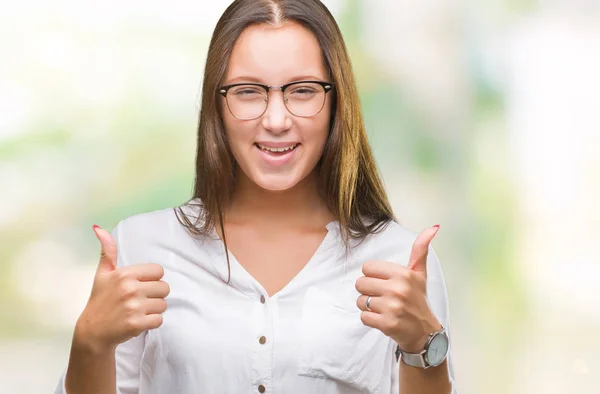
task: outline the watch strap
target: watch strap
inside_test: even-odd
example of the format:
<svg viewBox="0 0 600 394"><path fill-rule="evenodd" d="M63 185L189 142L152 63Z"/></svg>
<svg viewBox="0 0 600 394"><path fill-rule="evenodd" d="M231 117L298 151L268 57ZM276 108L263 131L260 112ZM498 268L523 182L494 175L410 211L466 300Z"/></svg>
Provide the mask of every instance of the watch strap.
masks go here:
<svg viewBox="0 0 600 394"><path fill-rule="evenodd" d="M403 352L397 344L395 353L396 357L396 360L398 363L400 358L407 364L414 367L424 368L425 369L429 367L429 366L425 360L424 355L427 349L425 349L420 353L414 353L416 354Z"/></svg>
<svg viewBox="0 0 600 394"><path fill-rule="evenodd" d="M431 333L427 342L423 350L419 353L411 353L403 352L397 344L396 348L395 355L397 363L401 357L407 365L426 369L430 367L430 364L426 360L424 356L426 353L433 338L436 334L440 334L446 335L445 329L443 326L442 329L438 332Z"/></svg>

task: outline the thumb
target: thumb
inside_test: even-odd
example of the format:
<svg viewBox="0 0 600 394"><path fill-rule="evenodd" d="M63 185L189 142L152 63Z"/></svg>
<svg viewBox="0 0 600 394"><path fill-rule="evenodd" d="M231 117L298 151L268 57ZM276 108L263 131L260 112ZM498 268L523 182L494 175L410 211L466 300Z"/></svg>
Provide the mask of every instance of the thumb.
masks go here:
<svg viewBox="0 0 600 394"><path fill-rule="evenodd" d="M414 271L422 273L426 276L426 263L429 246L431 242L437 233L439 229L439 225L435 225L435 226L428 228L418 235L414 243L412 248L408 266Z"/></svg>
<svg viewBox="0 0 600 394"><path fill-rule="evenodd" d="M101 244L101 253L100 260L98 266L97 272L107 272L112 271L116 269L117 260L117 256L118 256L116 243L110 233L96 225L94 225L93 228L95 233Z"/></svg>

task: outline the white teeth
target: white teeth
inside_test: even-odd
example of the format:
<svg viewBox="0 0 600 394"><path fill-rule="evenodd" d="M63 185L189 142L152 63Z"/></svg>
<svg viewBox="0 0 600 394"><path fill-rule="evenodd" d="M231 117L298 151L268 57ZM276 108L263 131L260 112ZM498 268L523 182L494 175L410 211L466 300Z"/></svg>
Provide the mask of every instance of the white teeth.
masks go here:
<svg viewBox="0 0 600 394"><path fill-rule="evenodd" d="M298 144L295 144L287 147L279 148L273 148L269 147L259 144L257 144L260 149L272 152L283 152L291 150L295 148Z"/></svg>

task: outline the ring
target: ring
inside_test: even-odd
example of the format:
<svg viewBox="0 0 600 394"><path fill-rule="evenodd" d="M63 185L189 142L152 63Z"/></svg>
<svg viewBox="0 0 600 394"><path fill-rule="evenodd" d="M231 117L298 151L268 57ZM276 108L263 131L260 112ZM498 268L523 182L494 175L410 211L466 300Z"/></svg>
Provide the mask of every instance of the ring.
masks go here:
<svg viewBox="0 0 600 394"><path fill-rule="evenodd" d="M371 311L370 305L372 296L367 296L366 300L365 301L365 307L367 311Z"/></svg>

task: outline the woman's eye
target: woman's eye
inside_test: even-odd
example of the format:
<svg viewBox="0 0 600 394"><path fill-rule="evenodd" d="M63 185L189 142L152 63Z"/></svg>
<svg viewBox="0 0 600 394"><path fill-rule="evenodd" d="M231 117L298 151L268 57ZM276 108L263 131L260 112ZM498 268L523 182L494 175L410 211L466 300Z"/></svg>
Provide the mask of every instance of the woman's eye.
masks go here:
<svg viewBox="0 0 600 394"><path fill-rule="evenodd" d="M295 89L291 92L291 94L296 95L311 95L317 92L314 89L306 87L300 87Z"/></svg>
<svg viewBox="0 0 600 394"><path fill-rule="evenodd" d="M238 96L244 96L257 95L262 94L258 91L253 89L242 89L234 91L236 92L233 93Z"/></svg>

